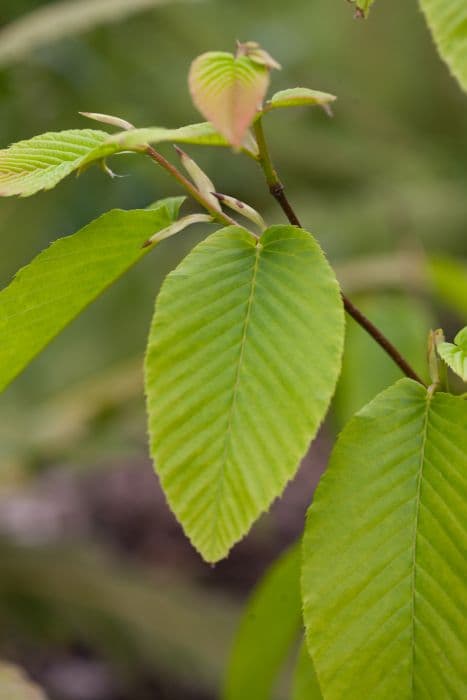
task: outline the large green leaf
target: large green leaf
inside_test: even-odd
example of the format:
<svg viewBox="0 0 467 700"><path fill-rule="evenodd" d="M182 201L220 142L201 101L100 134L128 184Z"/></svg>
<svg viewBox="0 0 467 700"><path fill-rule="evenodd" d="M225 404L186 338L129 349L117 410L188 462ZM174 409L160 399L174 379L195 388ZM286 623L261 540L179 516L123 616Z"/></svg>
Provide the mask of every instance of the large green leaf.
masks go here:
<svg viewBox="0 0 467 700"><path fill-rule="evenodd" d="M308 644L325 700L361 700L450 698L460 700L467 696L467 666L464 659L467 640L465 605L467 590L467 535L465 505L467 498L467 401L457 396L431 392L411 380L403 379L380 395L354 417L341 434L308 514L303 550L302 592Z"/></svg>
<svg viewBox="0 0 467 700"><path fill-rule="evenodd" d="M57 241L41 253L27 266L18 272L11 284L0 292L0 391L8 385L55 336L111 284L146 254L148 249L142 249L142 245L152 234L169 226L173 222L170 203L163 203L158 209L125 211L117 210L106 213L73 235Z"/></svg>
<svg viewBox="0 0 467 700"><path fill-rule="evenodd" d="M352 416L381 391L391 385L401 377L401 371L394 363L353 319L348 319L347 326L344 357L342 371L338 385L335 402L333 406L340 426L344 425ZM427 341L429 330L435 326L426 303L408 295L384 293L361 297L357 300L359 308L377 325L402 353L422 377L427 379Z"/></svg>
<svg viewBox="0 0 467 700"><path fill-rule="evenodd" d="M291 226L273 226L258 240L241 227L229 227L205 239L166 279L159 296L146 359L146 382L152 454L168 500L190 540L207 561L221 560L279 494L296 471L328 408L340 367L344 320L337 282L319 246L307 232Z"/></svg>
<svg viewBox="0 0 467 700"><path fill-rule="evenodd" d="M432 33L438 49L442 57L449 67L452 73L456 77L464 91L467 91L467 4L465 0L420 0L420 4Z"/></svg>
<svg viewBox="0 0 467 700"><path fill-rule="evenodd" d="M464 382L467 382L467 326L456 335L453 343L441 343L437 348L440 356L455 373L462 378Z"/></svg>
<svg viewBox="0 0 467 700"><path fill-rule="evenodd" d="M14 144L7 149L0 150L0 196L10 196L14 195L29 196L34 194L41 190L47 190L52 188L69 174L82 166L87 156L106 141L109 136L106 132L88 129L46 133Z"/></svg>
<svg viewBox="0 0 467 700"><path fill-rule="evenodd" d="M194 103L199 110L233 146L240 147L254 118L264 99L269 83L269 71L267 67L256 62L246 55L235 56L226 52L208 52L196 58L191 67L189 77L189 86Z"/></svg>
<svg viewBox="0 0 467 700"><path fill-rule="evenodd" d="M306 645L304 642L300 649L294 673L292 692L292 700L323 700L323 698L319 685L315 670Z"/></svg>
<svg viewBox="0 0 467 700"><path fill-rule="evenodd" d="M11 664L4 662L0 662L0 700L46 700L45 696L40 688L27 678L19 668Z"/></svg>
<svg viewBox="0 0 467 700"><path fill-rule="evenodd" d="M258 700L270 700L271 694L282 666L294 643L298 638L302 625L301 599L299 582L300 574L300 551L298 546L294 546L273 564L255 590L244 612L235 640L228 665L223 696L224 700L244 700L249 697Z"/></svg>

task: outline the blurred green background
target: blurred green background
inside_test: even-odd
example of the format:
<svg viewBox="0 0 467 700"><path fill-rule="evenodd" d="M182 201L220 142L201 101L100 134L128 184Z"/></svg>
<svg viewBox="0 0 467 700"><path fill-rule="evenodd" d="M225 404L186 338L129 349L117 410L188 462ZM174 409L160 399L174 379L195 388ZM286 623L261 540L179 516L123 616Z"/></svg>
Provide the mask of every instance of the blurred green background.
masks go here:
<svg viewBox="0 0 467 700"><path fill-rule="evenodd" d="M46 350L0 399L0 655L19 662L47 688L51 700L117 700L155 698L217 698L222 669L242 601L271 559L300 533L304 512L337 430L350 415L400 374L353 323L349 323L344 371L331 416L296 479L281 500L225 562L211 571L198 561L166 507L147 457L141 373L141 360L155 296L163 278L207 231L199 227L168 241L114 287ZM302 85L338 95L333 120L319 110L296 109L269 114L266 126L276 164L305 226L316 235L336 268L342 286L408 355L419 371L426 374L425 351L427 331L442 324L449 338L467 318L467 100L438 56L415 0L380 0L366 22L356 21L346 0L174 0L116 17L58 39L47 40L47 31L59 33L58 19L47 20L43 44L27 50L20 40L14 51L2 53L2 43L41 19L33 12L51 4L35 0L2 0L0 12L0 145L42 132L90 126L77 112L81 110L118 114L139 126L177 126L201 120L190 101L185 81L190 61L206 49L232 50L236 39L259 41L284 67L274 75L274 89ZM0 201L0 286L5 286L15 272L53 239L69 234L111 207L134 208L179 192L174 182L147 160L131 155L114 158L112 168L123 177L112 180L96 167L35 198ZM269 224L283 221L255 164L226 150L187 149L208 172L219 190L244 199L263 212ZM68 1L78 16L100 2ZM66 3L56 3L57 19Z"/></svg>

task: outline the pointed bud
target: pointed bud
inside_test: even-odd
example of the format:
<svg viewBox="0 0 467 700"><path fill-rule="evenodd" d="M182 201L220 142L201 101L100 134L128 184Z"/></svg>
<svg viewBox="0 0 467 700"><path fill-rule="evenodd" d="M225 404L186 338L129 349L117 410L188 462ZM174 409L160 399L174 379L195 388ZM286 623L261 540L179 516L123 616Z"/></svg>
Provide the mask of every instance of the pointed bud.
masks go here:
<svg viewBox="0 0 467 700"><path fill-rule="evenodd" d="M213 192L213 195L222 203L237 213L240 214L254 223L263 231L267 228L265 221L259 213L249 205L233 197L219 193Z"/></svg>
<svg viewBox="0 0 467 700"><path fill-rule="evenodd" d="M79 112L79 114L85 117L95 121L113 126L122 130L130 130L135 128L134 125L129 122L128 121L115 116L97 113L87 112Z"/></svg>
<svg viewBox="0 0 467 700"><path fill-rule="evenodd" d="M237 57L242 56L248 56L253 62L266 67L271 70L274 69L281 70L282 66L265 50L256 42L250 41L243 43L237 41Z"/></svg>
<svg viewBox="0 0 467 700"><path fill-rule="evenodd" d="M175 145L174 147L181 160L182 165L190 176L199 191L216 211L222 212L222 209L218 200L214 197L212 193L216 188L206 173L200 168L196 162L192 159L181 149Z"/></svg>
<svg viewBox="0 0 467 700"><path fill-rule="evenodd" d="M194 214L183 217L169 226L155 234L144 243L142 247L145 248L150 246L176 234L193 224L200 223L212 223L214 219L210 216L205 214Z"/></svg>

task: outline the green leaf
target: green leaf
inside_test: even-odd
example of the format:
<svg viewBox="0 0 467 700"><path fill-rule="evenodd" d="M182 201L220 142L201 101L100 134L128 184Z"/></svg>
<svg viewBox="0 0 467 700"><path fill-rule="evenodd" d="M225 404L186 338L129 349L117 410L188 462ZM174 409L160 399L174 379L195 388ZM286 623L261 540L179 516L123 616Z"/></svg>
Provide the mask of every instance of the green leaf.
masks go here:
<svg viewBox="0 0 467 700"><path fill-rule="evenodd" d="M14 195L29 196L34 194L41 190L49 190L68 175L82 166L87 156L108 139L109 135L105 132L88 129L46 133L14 144L7 149L0 150L0 196L10 196Z"/></svg>
<svg viewBox="0 0 467 700"><path fill-rule="evenodd" d="M197 108L234 147L241 147L249 129L264 99L269 83L269 69L244 55L235 56L225 52L208 52L200 56L192 63L189 76L189 86L193 101Z"/></svg>
<svg viewBox="0 0 467 700"><path fill-rule="evenodd" d="M165 142L181 143L199 145L222 146L229 146L228 141L220 134L216 130L208 121L196 124L189 125L179 128L171 129L160 127L151 127L122 131L121 133L112 135L108 140L108 144L113 144L119 150L143 146L147 143L155 144Z"/></svg>
<svg viewBox="0 0 467 700"><path fill-rule="evenodd" d="M18 667L6 662L0 662L0 698L3 700L47 700L41 689L35 684L30 681Z"/></svg>
<svg viewBox="0 0 467 700"><path fill-rule="evenodd" d="M300 551L298 546L294 546L278 559L267 572L253 593L245 609L233 646L228 665L223 696L223 700L244 700L249 697L258 700L269 700L281 669L294 643L298 638L302 625L301 599L299 582L300 572Z"/></svg>
<svg viewBox="0 0 467 700"><path fill-rule="evenodd" d="M391 385L401 377L401 371L394 363L353 319L348 319L347 324L344 356L342 370L337 389L334 409L340 426L344 425L352 416L381 391ZM412 296L385 293L358 298L357 305L385 334L422 377L428 379L427 348L428 333L435 323L426 304Z"/></svg>
<svg viewBox="0 0 467 700"><path fill-rule="evenodd" d="M319 685L315 670L306 645L304 642L300 649L294 673L292 693L292 700L323 700L323 698Z"/></svg>
<svg viewBox="0 0 467 700"><path fill-rule="evenodd" d="M440 356L452 370L454 372L466 382L467 382L467 326L456 335L453 344L445 342L438 345L437 348Z"/></svg>
<svg viewBox="0 0 467 700"><path fill-rule="evenodd" d="M156 144L165 142L211 146L230 146L229 142L208 122L204 122L173 129L154 127L126 130L116 134L107 135L106 142L90 153L83 163L87 164L123 151L129 150L142 151L146 144ZM252 136L246 138L243 150L251 156L256 157L257 151L257 146Z"/></svg>
<svg viewBox="0 0 467 700"><path fill-rule="evenodd" d="M163 204L159 209L126 211L116 210L106 213L73 235L56 241L19 272L9 286L0 292L0 391L4 389L34 358L44 347L111 284L147 253L142 247L145 241L157 231L168 227L172 222L169 208Z"/></svg>
<svg viewBox="0 0 467 700"><path fill-rule="evenodd" d="M467 400L444 393L433 394L412 380L403 379L380 395L351 420L339 438L308 515L303 548L302 592L308 643L324 698L332 700L443 698L465 698L467 687L465 603L467 585L465 506L467 495Z"/></svg>
<svg viewBox="0 0 467 700"><path fill-rule="evenodd" d="M420 0L420 5L424 13L440 55L447 64L452 74L456 77L464 91L467 91L467 3L463 0Z"/></svg>
<svg viewBox="0 0 467 700"><path fill-rule="evenodd" d="M298 87L277 92L272 97L266 104L262 112L267 112L274 109L283 108L294 106L320 106L324 108L329 108L329 105L337 99L334 95L310 89Z"/></svg>
<svg viewBox="0 0 467 700"><path fill-rule="evenodd" d="M319 246L307 232L291 226L273 226L258 240L241 227L228 227L204 240L165 280L158 299L146 359L146 385L152 454L170 505L197 550L210 562L221 560L279 494L296 471L328 408L340 367L344 324L342 306L337 281Z"/></svg>

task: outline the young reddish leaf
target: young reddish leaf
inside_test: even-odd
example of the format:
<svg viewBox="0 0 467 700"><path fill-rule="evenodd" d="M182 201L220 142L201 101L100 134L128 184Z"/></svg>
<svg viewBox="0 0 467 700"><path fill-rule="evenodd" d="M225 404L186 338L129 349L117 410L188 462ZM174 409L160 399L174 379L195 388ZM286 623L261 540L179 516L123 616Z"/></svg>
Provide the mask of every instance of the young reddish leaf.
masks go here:
<svg viewBox="0 0 467 700"><path fill-rule="evenodd" d="M269 69L264 65L259 64L246 55L234 55L224 52L208 52L198 57L192 64L189 75L189 87L194 103L199 110L234 147L240 148L254 119L257 112L261 108L269 83Z"/></svg>

